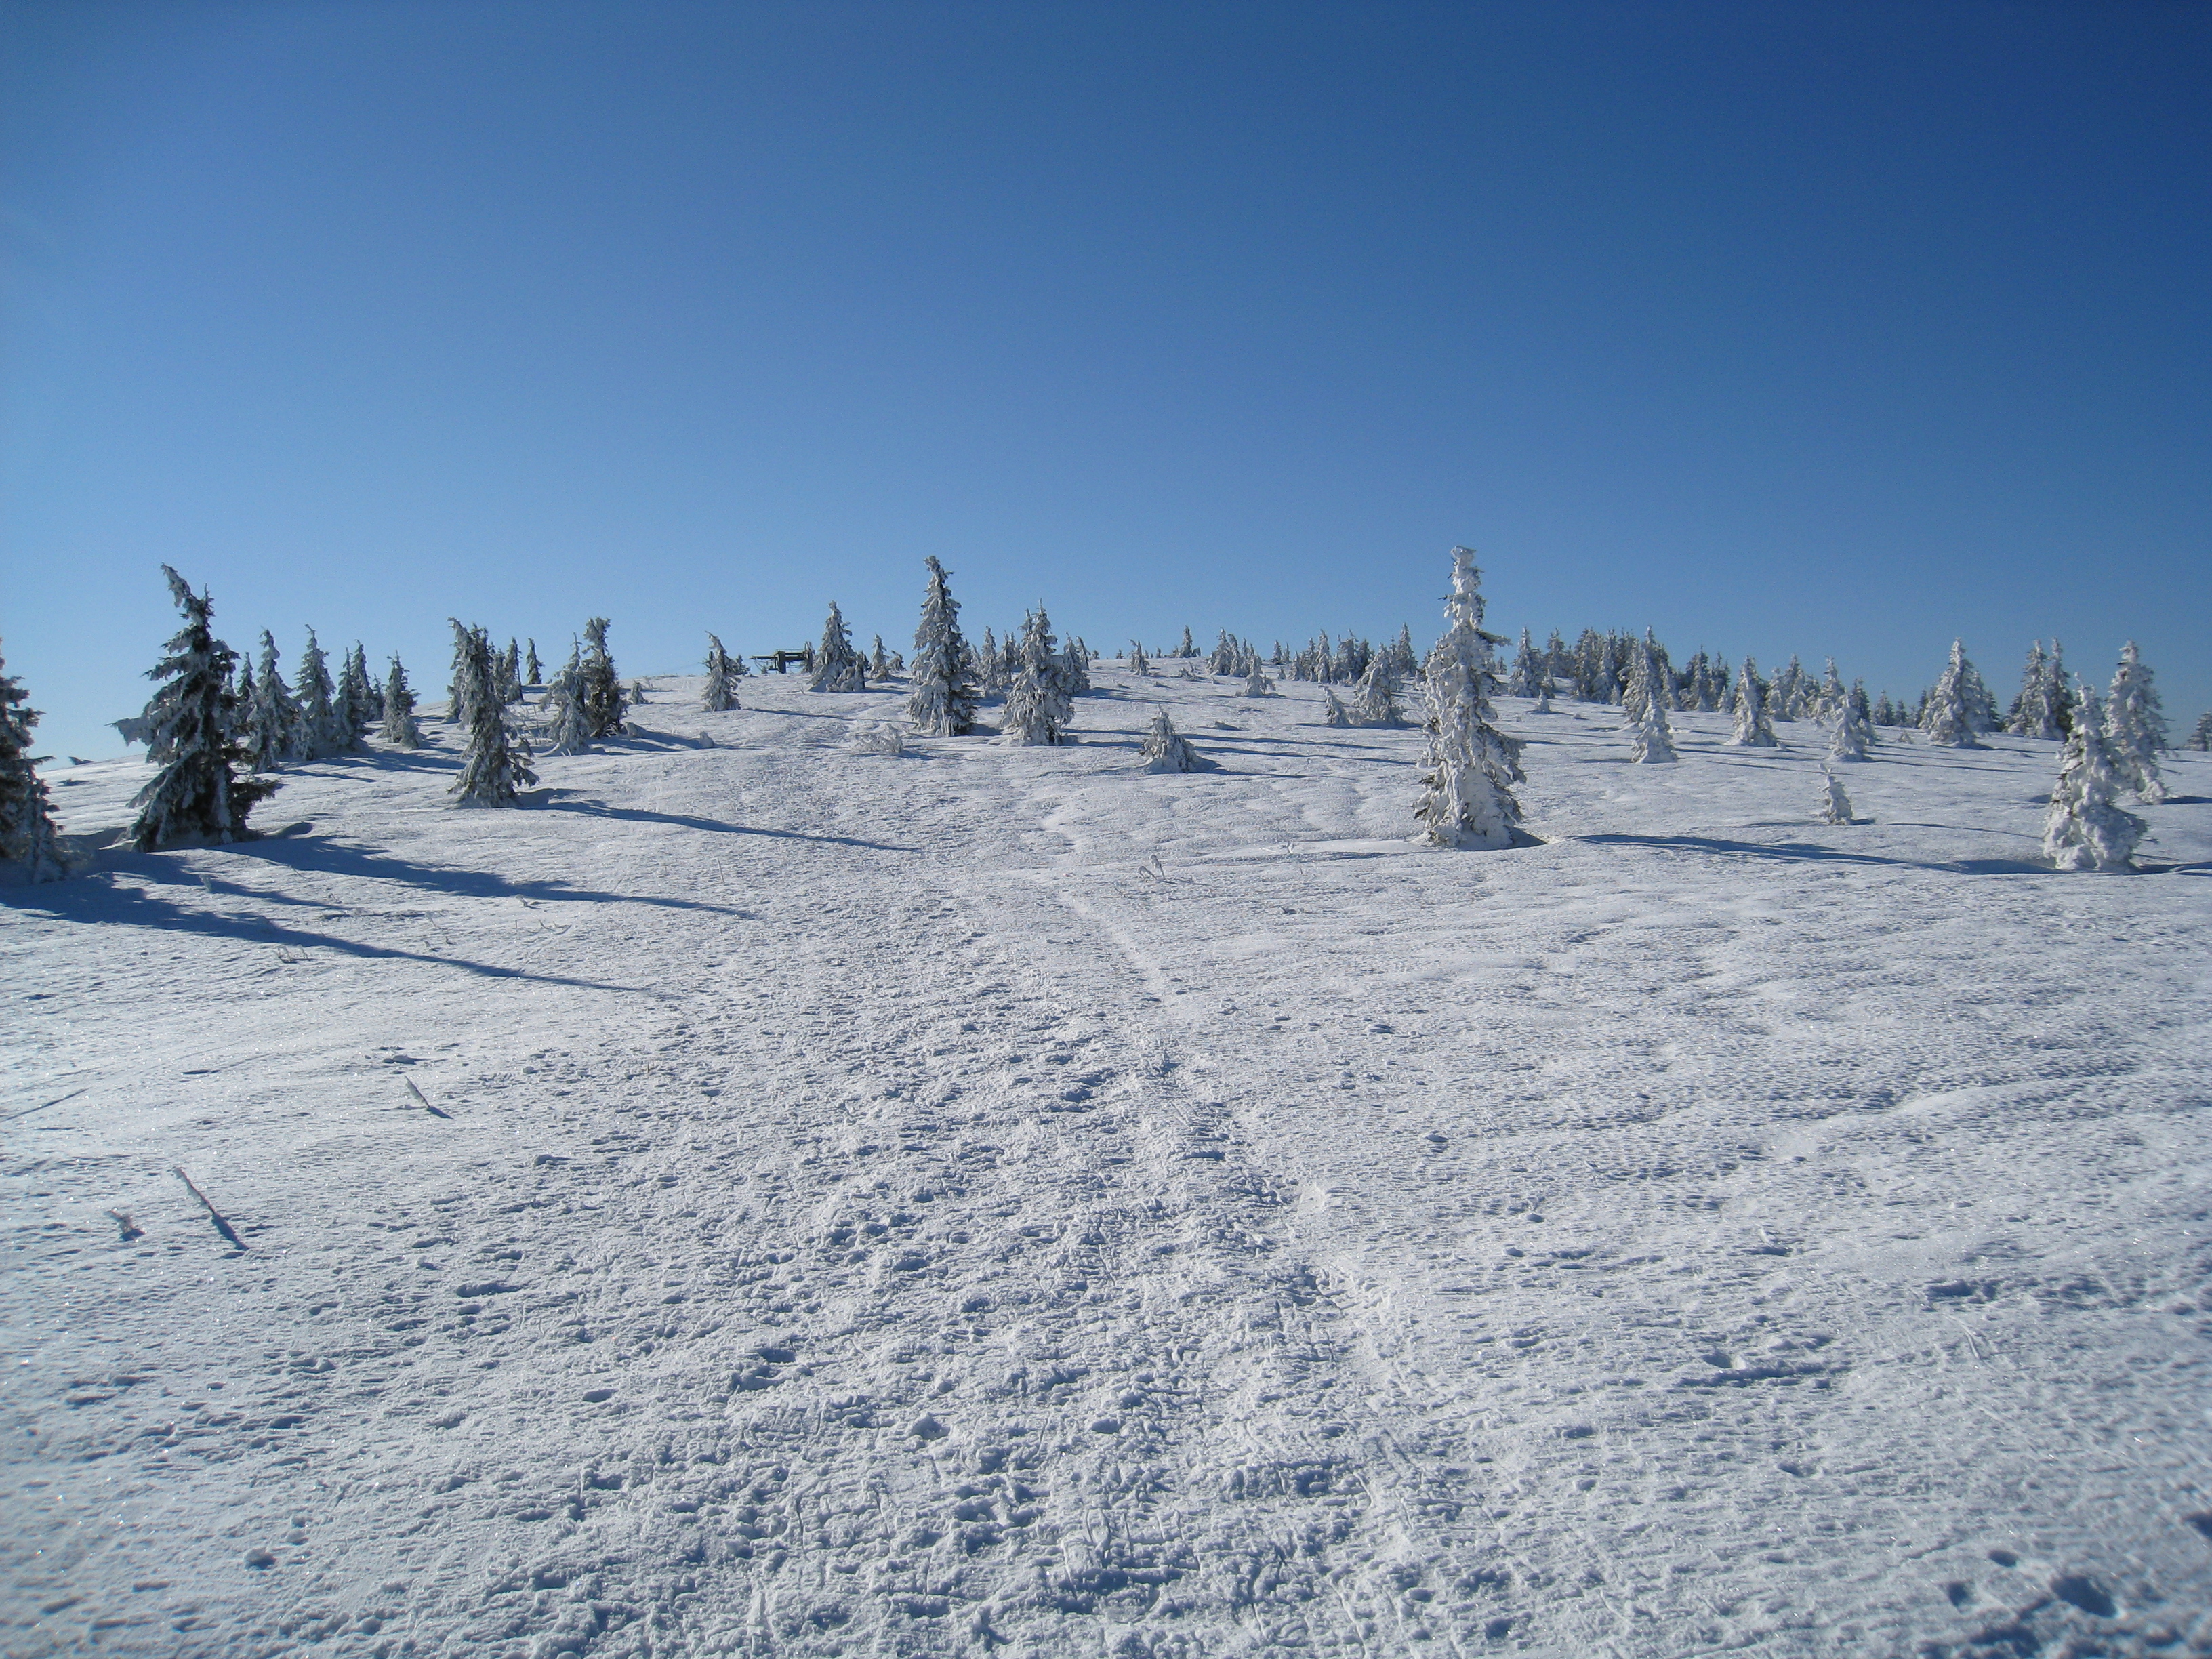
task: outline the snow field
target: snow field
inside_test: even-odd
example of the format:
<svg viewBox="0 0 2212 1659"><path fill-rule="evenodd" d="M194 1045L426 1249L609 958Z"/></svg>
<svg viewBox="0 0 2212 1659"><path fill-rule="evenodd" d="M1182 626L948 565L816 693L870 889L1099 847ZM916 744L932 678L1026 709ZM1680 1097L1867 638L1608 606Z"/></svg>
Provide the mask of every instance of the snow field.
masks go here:
<svg viewBox="0 0 2212 1659"><path fill-rule="evenodd" d="M1729 715L1673 714L1680 764L1634 766L1619 710L1500 700L1503 725L1526 739L1528 850L1414 850L1419 731L1325 728L1321 690L1099 672L1066 749L908 737L904 755L854 752L855 723L897 718L900 698L747 679L741 711L695 713L696 681L656 681L633 743L535 763L544 787L513 812L453 808L453 728L427 720L430 748L295 769L256 822L310 829L234 848L103 857L99 875L6 894L9 1370L5 1651L168 1653L1228 1654L2212 1651L2212 1505L2203 1350L2212 1323L2212 1212L2198 1115L2207 1104L2212 764L2176 756L2137 877L2056 874L2034 864L2058 745L2004 736L1966 753L1884 739L1869 764L1837 763L1862 823L1816 823L1826 732L1783 721L1783 750L1726 748ZM74 835L119 826L144 768L116 763L58 774L55 804ZM1219 772L1143 773L1137 750L1158 704ZM171 1170L181 1164L245 1239L232 1251Z"/></svg>

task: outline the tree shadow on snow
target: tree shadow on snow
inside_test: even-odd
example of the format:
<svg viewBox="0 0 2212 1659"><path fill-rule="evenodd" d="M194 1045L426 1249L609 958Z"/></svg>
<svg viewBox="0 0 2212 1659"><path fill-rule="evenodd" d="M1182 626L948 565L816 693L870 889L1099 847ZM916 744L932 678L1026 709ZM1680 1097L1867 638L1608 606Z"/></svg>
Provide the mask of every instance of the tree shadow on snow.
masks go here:
<svg viewBox="0 0 2212 1659"><path fill-rule="evenodd" d="M544 810L633 822L660 823L710 832L776 838L860 848L872 850L912 853L921 850L914 847L872 842L858 838L736 824L702 817L657 812L636 808L619 808L592 801L548 802ZM639 900L644 903L659 901Z"/></svg>
<svg viewBox="0 0 2212 1659"><path fill-rule="evenodd" d="M366 960L403 960L453 969L479 976L663 998L664 994L653 989L529 971L432 953L368 944L258 917L224 915L187 908L143 888L82 880L0 890L0 904L62 921L191 933L234 943L326 951Z"/></svg>
<svg viewBox="0 0 2212 1659"><path fill-rule="evenodd" d="M298 870L385 881L464 896L488 898L509 897L541 901L629 903L746 916L745 911L699 901L666 896L615 893L574 887L556 878L515 881L495 872L420 864L367 848L331 840L275 837L232 845L228 851Z"/></svg>
<svg viewBox="0 0 2212 1659"><path fill-rule="evenodd" d="M1931 862L1845 851L1808 842L1751 843L1711 837L1649 836L1609 833L1575 836L1571 839L1600 845L1636 845L1723 855L1741 855L1781 861L1827 861L1974 874L2051 874L2048 865L2016 860L1984 859Z"/></svg>

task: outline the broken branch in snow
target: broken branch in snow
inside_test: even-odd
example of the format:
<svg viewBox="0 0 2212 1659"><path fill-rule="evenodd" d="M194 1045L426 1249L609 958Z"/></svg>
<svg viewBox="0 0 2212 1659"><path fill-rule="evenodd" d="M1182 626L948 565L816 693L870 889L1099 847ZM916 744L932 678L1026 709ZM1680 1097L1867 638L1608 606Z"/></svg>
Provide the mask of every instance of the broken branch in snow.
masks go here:
<svg viewBox="0 0 2212 1659"><path fill-rule="evenodd" d="M402 1079L408 1091L424 1109L431 1114L442 1119L450 1119L450 1114L428 1102L427 1098L410 1079Z"/></svg>
<svg viewBox="0 0 2212 1659"><path fill-rule="evenodd" d="M129 1212L109 1208L106 1212L119 1224L122 1243L129 1243L144 1236L144 1230L137 1226Z"/></svg>
<svg viewBox="0 0 2212 1659"><path fill-rule="evenodd" d="M245 1250L247 1247L230 1224L216 1209L180 1167L175 1167L173 1171L206 1211L217 1231L238 1249Z"/></svg>

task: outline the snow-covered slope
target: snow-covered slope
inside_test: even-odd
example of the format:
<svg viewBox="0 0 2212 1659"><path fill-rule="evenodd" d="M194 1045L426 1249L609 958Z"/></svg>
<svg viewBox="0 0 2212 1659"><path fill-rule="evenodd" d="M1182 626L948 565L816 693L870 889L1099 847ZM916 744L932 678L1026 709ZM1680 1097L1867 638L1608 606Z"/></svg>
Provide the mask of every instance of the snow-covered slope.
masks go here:
<svg viewBox="0 0 2212 1659"><path fill-rule="evenodd" d="M2203 1123L2212 1098L2212 765L2181 757L2139 877L2055 875L2032 864L2056 745L2007 738L1963 754L1892 741L1843 775L1863 823L1820 826L1818 733L1784 725L1783 752L1725 749L1725 716L1676 716L1680 765L1632 767L1616 710L1500 705L1528 749L1529 850L1449 854L1408 846L1419 732L1323 728L1316 690L1101 673L1068 749L922 738L902 757L852 752L850 724L896 714L897 698L749 680L744 711L697 714L671 681L619 750L538 763L544 788L521 811L453 810L449 748L299 769L258 821L304 830L229 849L104 856L94 876L0 896L7 991L6 1653L983 1654L2212 1652L2212 1195ZM120 824L143 766L65 772L55 799L76 834ZM1158 702L1220 771L1148 775L1135 751ZM173 1170L181 1167L245 1242L231 1249Z"/></svg>

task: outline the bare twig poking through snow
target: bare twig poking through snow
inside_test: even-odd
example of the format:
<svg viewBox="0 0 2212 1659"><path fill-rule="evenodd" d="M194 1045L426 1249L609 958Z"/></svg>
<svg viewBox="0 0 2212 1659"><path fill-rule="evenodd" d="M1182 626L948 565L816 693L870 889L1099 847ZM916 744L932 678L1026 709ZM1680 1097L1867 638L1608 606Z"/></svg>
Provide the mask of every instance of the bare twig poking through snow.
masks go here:
<svg viewBox="0 0 2212 1659"><path fill-rule="evenodd" d="M234 1246L242 1251L248 1248L228 1221L222 1216L180 1167L176 1167L173 1171L207 1212L217 1231Z"/></svg>
<svg viewBox="0 0 2212 1659"><path fill-rule="evenodd" d="M408 1091L427 1112L442 1119L450 1119L451 1115L429 1102L411 1079L402 1079L404 1085Z"/></svg>
<svg viewBox="0 0 2212 1659"><path fill-rule="evenodd" d="M902 728L895 722L866 720L854 722L848 733L848 745L854 753L897 757L905 754Z"/></svg>
<svg viewBox="0 0 2212 1659"><path fill-rule="evenodd" d="M144 1230L137 1225L133 1218L126 1212L111 1209L105 1212L118 1223L120 1231L120 1242L131 1243L144 1236Z"/></svg>

